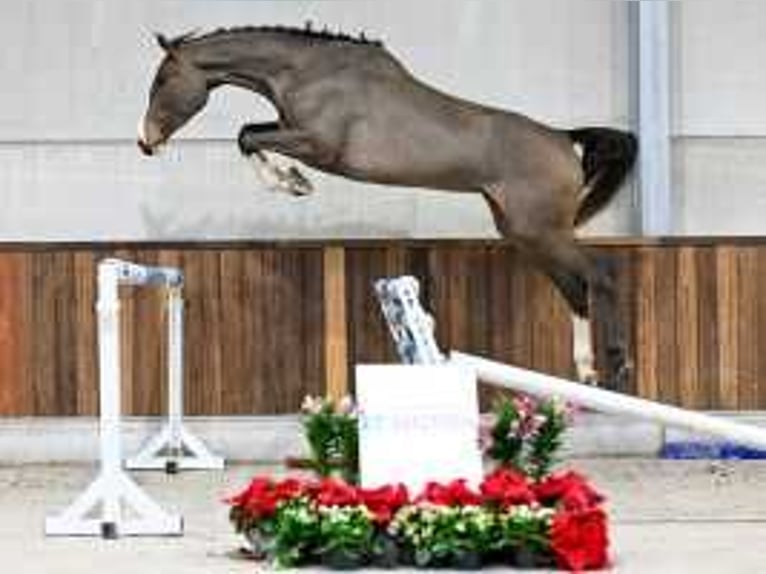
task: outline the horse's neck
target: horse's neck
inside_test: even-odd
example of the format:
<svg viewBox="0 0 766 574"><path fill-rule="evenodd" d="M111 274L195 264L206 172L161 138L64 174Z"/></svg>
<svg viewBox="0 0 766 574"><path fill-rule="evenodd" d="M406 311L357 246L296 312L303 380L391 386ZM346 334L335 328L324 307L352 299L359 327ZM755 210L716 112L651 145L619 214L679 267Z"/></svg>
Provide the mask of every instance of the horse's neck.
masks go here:
<svg viewBox="0 0 766 574"><path fill-rule="evenodd" d="M299 64L304 49L297 42L271 37L245 39L236 37L218 39L194 46L191 55L193 62L208 74L211 86L232 85L244 88L258 93L272 100L280 92L286 76Z"/></svg>

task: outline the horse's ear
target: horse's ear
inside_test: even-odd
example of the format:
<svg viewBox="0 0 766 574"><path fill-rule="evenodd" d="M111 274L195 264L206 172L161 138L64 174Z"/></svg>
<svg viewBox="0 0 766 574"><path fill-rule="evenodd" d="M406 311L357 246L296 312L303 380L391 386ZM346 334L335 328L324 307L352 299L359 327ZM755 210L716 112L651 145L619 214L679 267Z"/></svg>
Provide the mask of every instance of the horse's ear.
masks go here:
<svg viewBox="0 0 766 574"><path fill-rule="evenodd" d="M173 42L166 37L166 36L161 33L155 33L155 38L158 44L164 51L170 55L174 48Z"/></svg>
<svg viewBox="0 0 766 574"><path fill-rule="evenodd" d="M154 36L159 46L164 50L168 50L169 48L169 42L167 38L162 33L156 32L155 31Z"/></svg>

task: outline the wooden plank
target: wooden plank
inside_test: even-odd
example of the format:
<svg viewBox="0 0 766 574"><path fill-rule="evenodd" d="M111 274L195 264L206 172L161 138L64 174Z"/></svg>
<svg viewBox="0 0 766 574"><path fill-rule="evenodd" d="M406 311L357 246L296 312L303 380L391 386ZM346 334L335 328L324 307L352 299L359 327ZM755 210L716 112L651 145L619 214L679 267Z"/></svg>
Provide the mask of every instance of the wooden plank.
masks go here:
<svg viewBox="0 0 766 574"><path fill-rule="evenodd" d="M388 257L387 251L382 249L349 249L346 253L346 283L348 307L347 312L349 340L349 361L348 368L353 380L353 364L358 363L388 363L397 361L393 343L388 333L388 329L378 307L372 287L374 280L393 274L399 274L404 269L387 269L386 261Z"/></svg>
<svg viewBox="0 0 766 574"><path fill-rule="evenodd" d="M73 351L76 361L77 414L84 415L95 415L98 411L99 393L98 382L96 315L95 309L96 297L96 261L92 252L74 252L73 268L74 298L72 302L74 309L74 347Z"/></svg>
<svg viewBox="0 0 766 574"><path fill-rule="evenodd" d="M737 325L739 318L737 296L739 288L739 281L736 262L737 248L728 246L721 246L717 248L715 270L718 280L717 320L719 328L718 350L719 364L717 387L718 392L716 407L723 409L736 409L738 405L738 387L737 383L739 332Z"/></svg>
<svg viewBox="0 0 766 574"><path fill-rule="evenodd" d="M676 287L678 274L677 269L677 259L675 250L661 247L656 249L654 254L656 274L655 273L654 296L656 309L655 322L655 342L657 357L657 368L656 372L658 393L658 398L661 402L676 404L680 402L678 355L680 348L676 337L677 311Z"/></svg>
<svg viewBox="0 0 766 574"><path fill-rule="evenodd" d="M759 326L756 320L758 313L758 301L759 297L757 276L758 270L758 262L757 251L751 247L744 246L737 248L736 262L737 286L736 300L737 306L737 370L736 374L737 388L737 408L749 410L757 409L759 405L759 392L760 382L758 368L759 356L762 351L759 347Z"/></svg>
<svg viewBox="0 0 766 574"><path fill-rule="evenodd" d="M293 383L291 398L292 412L296 410L304 396L308 394L315 396L321 394L324 384L325 363L324 350L324 324L326 311L323 305L317 303L323 300L324 288L323 281L318 280L323 274L323 249L314 248L298 250L299 256L296 260L296 273L299 277L297 282L299 289L288 302L288 309L298 308L300 313L296 320L296 328L300 334L300 338L293 347L283 351L287 360L291 360L294 355L302 358L300 380Z"/></svg>
<svg viewBox="0 0 766 574"><path fill-rule="evenodd" d="M333 247L324 250L324 266L323 275L325 319L325 366L326 392L329 397L337 400L348 393L349 388L348 373L348 349L345 268L345 252L343 248Z"/></svg>
<svg viewBox="0 0 766 574"><path fill-rule="evenodd" d="M678 277L674 296L677 301L677 319L675 323L676 352L680 355L677 361L678 367L679 403L685 407L694 408L701 408L704 404L704 397L699 388L699 336L700 328L698 308L697 260L695 250L690 247L682 247L677 251Z"/></svg>
<svg viewBox="0 0 766 574"><path fill-rule="evenodd" d="M658 324L655 288L656 278L655 249L641 248L638 275L638 290L642 295L636 302L637 309L636 342L635 348L637 388L639 396L653 400L658 400L660 392L657 369L658 356L656 344Z"/></svg>
<svg viewBox="0 0 766 574"><path fill-rule="evenodd" d="M123 288L123 299L122 320L126 327L124 331L127 367L123 383L129 398L125 405L126 412L139 416L160 415L167 410L167 347L168 343L167 330L168 310L164 289L156 287L136 286L127 286ZM124 254L124 258L142 265L153 266L159 265L158 252L149 250L135 250Z"/></svg>
<svg viewBox="0 0 766 574"><path fill-rule="evenodd" d="M757 311L755 317L757 327L758 367L759 395L758 408L763 410L766 406L766 375L766 344L766 297L762 295L766 292L766 250L763 246L759 246L757 250L758 251L756 284L756 290L759 295L757 298Z"/></svg>
<svg viewBox="0 0 766 574"><path fill-rule="evenodd" d="M698 346L697 355L699 363L697 372L698 406L705 409L714 409L718 399L719 355L718 290L718 278L716 270L717 249L712 247L695 248L698 263L696 271L696 282L698 325Z"/></svg>
<svg viewBox="0 0 766 574"><path fill-rule="evenodd" d="M0 415L23 414L26 401L26 364L26 325L23 319L23 312L26 306L25 302L27 295L24 288L24 257L18 254L2 253L0 257Z"/></svg>
<svg viewBox="0 0 766 574"><path fill-rule="evenodd" d="M492 319L487 325L488 335L489 355L503 362L510 362L513 352L512 335L512 316L511 301L513 297L512 290L513 285L510 270L513 266L512 256L506 248L496 247L488 250L488 257L491 274L487 292L488 306L491 311Z"/></svg>
<svg viewBox="0 0 766 574"><path fill-rule="evenodd" d="M239 252L227 252L223 254L213 250L200 250L183 254L182 265L185 275L184 296L186 301L185 310L185 397L184 404L186 412L193 415L212 413L244 414L249 407L248 397L241 395L250 387L241 380L229 378L231 372L237 369L237 356L224 356L224 352L231 351L243 337L240 328L241 322L251 310L243 309L237 288L226 283L228 277L231 272L230 266L243 263ZM225 380L230 381L225 394L222 385ZM242 272L241 266L234 269L235 276ZM228 340L221 344L224 332L228 334ZM248 341L252 346L258 340L253 338ZM235 306L231 312L226 313L228 306ZM232 317L232 321L224 322L227 317Z"/></svg>

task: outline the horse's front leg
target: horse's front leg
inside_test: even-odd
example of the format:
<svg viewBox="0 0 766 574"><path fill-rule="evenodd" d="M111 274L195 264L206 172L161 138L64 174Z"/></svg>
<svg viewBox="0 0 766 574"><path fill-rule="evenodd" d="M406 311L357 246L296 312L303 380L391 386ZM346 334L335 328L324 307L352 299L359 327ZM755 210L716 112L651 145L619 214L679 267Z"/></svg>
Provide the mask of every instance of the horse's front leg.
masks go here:
<svg viewBox="0 0 766 574"><path fill-rule="evenodd" d="M238 146L242 154L249 158L253 161L261 179L270 187L287 191L295 195L305 195L313 191L313 187L309 180L305 178L295 166L290 166L286 168L276 165L264 152L271 151L294 157L291 153L275 148L274 142L283 140L285 134L290 134L291 130L283 130L277 122L255 124L246 124L240 130L238 138Z"/></svg>

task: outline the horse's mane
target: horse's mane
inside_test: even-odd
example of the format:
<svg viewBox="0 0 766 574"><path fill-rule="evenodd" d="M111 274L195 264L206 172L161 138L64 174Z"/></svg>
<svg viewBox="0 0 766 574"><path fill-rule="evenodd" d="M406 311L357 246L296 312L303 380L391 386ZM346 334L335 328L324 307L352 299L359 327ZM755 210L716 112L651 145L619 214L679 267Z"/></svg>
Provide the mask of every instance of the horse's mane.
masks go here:
<svg viewBox="0 0 766 574"><path fill-rule="evenodd" d="M223 34L234 34L258 32L266 32L317 40L376 46L383 46L383 42L377 39L371 39L365 36L364 32L360 33L358 37L341 32L332 32L326 27L321 30L313 28L309 20L304 28L278 25L246 26L222 28L203 34L199 34L195 31L174 38L170 43L177 47L203 40L207 40Z"/></svg>

